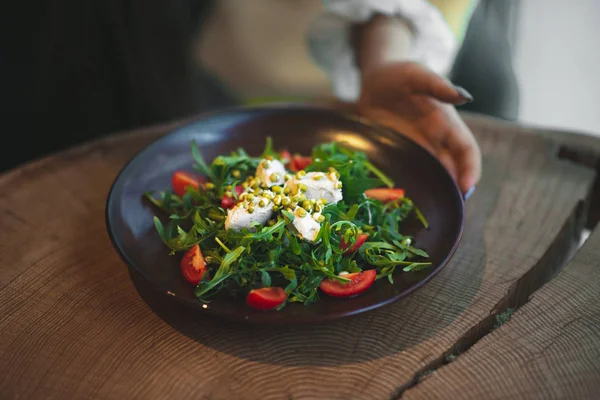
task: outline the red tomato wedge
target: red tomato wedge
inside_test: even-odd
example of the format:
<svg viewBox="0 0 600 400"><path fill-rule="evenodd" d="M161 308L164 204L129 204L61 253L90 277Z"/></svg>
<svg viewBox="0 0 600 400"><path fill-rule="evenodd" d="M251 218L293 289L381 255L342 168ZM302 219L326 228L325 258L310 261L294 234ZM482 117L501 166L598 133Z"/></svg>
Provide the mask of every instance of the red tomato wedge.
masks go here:
<svg viewBox="0 0 600 400"><path fill-rule="evenodd" d="M192 284L197 285L200 281L207 270L207 268L201 251L199 245L196 244L185 253L180 263L182 272L185 278Z"/></svg>
<svg viewBox="0 0 600 400"><path fill-rule="evenodd" d="M405 193L404 189L394 188L372 188L374 189L369 189L364 192L367 197L378 200L384 202L388 202L397 200L403 198Z"/></svg>
<svg viewBox="0 0 600 400"><path fill-rule="evenodd" d="M291 159L289 169L295 172L306 169L312 162L312 157L303 157L305 156L294 155Z"/></svg>
<svg viewBox="0 0 600 400"><path fill-rule="evenodd" d="M355 242L353 246L344 253L352 253L358 250L365 242L368 237L368 234L367 234L361 233L363 234L358 234ZM349 243L346 243L343 237L344 236L342 236L340 244L340 249L345 250L349 247Z"/></svg>
<svg viewBox="0 0 600 400"><path fill-rule="evenodd" d="M328 295L335 297L349 297L358 295L368 289L373 283L376 277L376 270L374 269L349 274L342 277L352 280L347 283L342 283L336 280L328 279L323 280L320 285L321 290Z"/></svg>
<svg viewBox="0 0 600 400"><path fill-rule="evenodd" d="M226 210L234 207L236 203L236 198L228 196L223 196L221 203L221 207ZM240 196L243 191L243 187L239 185L235 187L235 191L238 197Z"/></svg>
<svg viewBox="0 0 600 400"><path fill-rule="evenodd" d="M197 190L198 190L200 186L206 183L206 179L188 172L182 171L176 171L172 177L172 187L175 194L182 196L186 193L186 187L191 186Z"/></svg>
<svg viewBox="0 0 600 400"><path fill-rule="evenodd" d="M266 288L254 289L250 291L246 298L247 305L258 310L270 310L275 308L287 300L287 295L284 289L280 287L264 287Z"/></svg>

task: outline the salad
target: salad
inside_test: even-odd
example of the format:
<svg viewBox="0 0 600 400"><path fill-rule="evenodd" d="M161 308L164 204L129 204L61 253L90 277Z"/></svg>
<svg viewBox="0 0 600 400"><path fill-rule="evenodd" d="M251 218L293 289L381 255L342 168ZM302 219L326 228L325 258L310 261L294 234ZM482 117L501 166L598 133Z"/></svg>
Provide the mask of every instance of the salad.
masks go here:
<svg viewBox="0 0 600 400"><path fill-rule="evenodd" d="M341 143L328 143L314 146L311 156L291 155L287 150L276 151L269 137L263 152L259 157L252 157L241 148L229 155L218 156L208 165L195 142L190 143L196 173L176 170L172 176L172 188L159 193L146 192L144 196L160 209L169 222L164 225L156 215L154 221L157 232L171 254L183 253L180 263L182 275L195 287L195 295L204 303L219 292L245 296L247 306L262 310L278 310L292 302L314 304L322 295L343 298L359 295L369 288L375 280L384 279L393 284L394 272L411 273L431 266L428 253L414 246L413 238L401 234L402 222L414 215L427 228L427 221L401 188L394 188L394 182L372 164L362 152L352 150Z"/></svg>

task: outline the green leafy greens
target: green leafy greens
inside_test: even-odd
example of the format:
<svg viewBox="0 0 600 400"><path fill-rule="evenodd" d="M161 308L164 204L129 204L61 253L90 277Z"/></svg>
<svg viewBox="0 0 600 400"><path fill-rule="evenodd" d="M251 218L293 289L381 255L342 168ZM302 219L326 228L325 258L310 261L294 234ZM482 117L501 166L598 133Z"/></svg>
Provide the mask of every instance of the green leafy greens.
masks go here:
<svg viewBox="0 0 600 400"><path fill-rule="evenodd" d="M220 206L223 195L232 195L232 188L253 176L262 158L281 159L281 153L276 152L270 137L260 157L251 157L242 148L226 156L218 156L208 165L195 142L191 143L191 151L194 161L193 168L209 180L197 190L189 186L181 197L168 190L157 193L146 192L145 197L164 213L154 218L157 233L171 253L185 252L193 246L199 244L209 271L196 287L195 294L201 301L207 301L221 291L248 291L253 288L277 286L282 287L288 295L287 302L298 302L308 305L318 300L320 283L325 279L334 279L342 283L350 281L341 272L351 273L374 268L377 272L377 279L388 279L391 283L398 267L403 272L419 271L430 266L428 253L411 245L413 238L400 234L402 223L413 214L427 228L427 221L408 197L385 203L365 196L365 190L384 186L393 187L395 183L372 164L362 152L355 151L339 143L329 143L316 146L312 152L312 162L305 171L337 171L342 184L343 200L324 207L318 236L315 242L304 241L290 225L295 215L284 209L276 213L266 226L256 224L238 231L225 229L227 211ZM359 234L368 234L367 240L358 251L349 254L342 248L349 248L355 243Z"/></svg>

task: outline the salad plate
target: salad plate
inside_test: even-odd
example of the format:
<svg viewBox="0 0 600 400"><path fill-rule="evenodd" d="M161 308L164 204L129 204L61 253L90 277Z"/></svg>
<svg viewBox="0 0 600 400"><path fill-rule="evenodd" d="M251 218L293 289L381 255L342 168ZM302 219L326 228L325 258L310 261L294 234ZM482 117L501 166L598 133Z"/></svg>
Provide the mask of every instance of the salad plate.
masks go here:
<svg viewBox="0 0 600 400"><path fill-rule="evenodd" d="M456 184L438 160L414 142L399 133L353 115L309 106L236 107L202 115L156 140L133 157L116 176L106 203L106 226L114 248L129 267L135 269L167 296L205 313L232 320L254 323L294 324L322 322L374 310L408 296L429 281L447 265L460 242L464 221L464 200Z"/></svg>

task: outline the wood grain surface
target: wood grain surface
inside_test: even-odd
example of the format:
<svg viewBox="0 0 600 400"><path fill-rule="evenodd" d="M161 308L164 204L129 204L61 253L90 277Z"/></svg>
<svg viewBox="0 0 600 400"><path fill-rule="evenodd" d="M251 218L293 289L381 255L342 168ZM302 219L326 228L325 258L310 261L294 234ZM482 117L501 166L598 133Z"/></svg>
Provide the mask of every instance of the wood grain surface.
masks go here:
<svg viewBox="0 0 600 400"><path fill-rule="evenodd" d="M600 172L600 139L596 136L591 136L590 134L570 132L553 129L542 129L531 126L520 125L519 130L528 134L539 135L554 142L559 146L558 155L561 159L568 160L595 170ZM492 123L501 129L510 129L511 123L498 119L472 113L462 113L468 119L470 127L474 130L484 129ZM597 174L595 180L592 191L590 193L590 199L589 203L597 206L590 209L587 221L587 228L594 227L600 220L600 174ZM600 130L595 133L600 134Z"/></svg>
<svg viewBox="0 0 600 400"><path fill-rule="evenodd" d="M468 205L465 236L451 263L433 281L407 299L377 311L338 322L299 328L248 327L200 317L159 293L126 267L111 247L104 225L104 207L109 187L122 166L141 147L167 130L163 127L139 133L115 136L17 169L0 177L0 398L58 398L155 399L170 398L249 399L388 399L413 391L428 380L411 389L423 372L441 363L449 353L465 349L492 329L494 316L512 304L524 303L530 294L552 276L573 249L582 226L594 171L556 158L558 146L529 130L524 132L514 125L477 120L474 129L484 153L484 177Z"/></svg>
<svg viewBox="0 0 600 400"><path fill-rule="evenodd" d="M595 230L583 247L564 269L559 276L534 293L531 300L512 315L510 321L483 339L453 363L437 371L413 389L406 392L404 399L446 399L450 398L493 399L597 399L600 395L600 230Z"/></svg>

